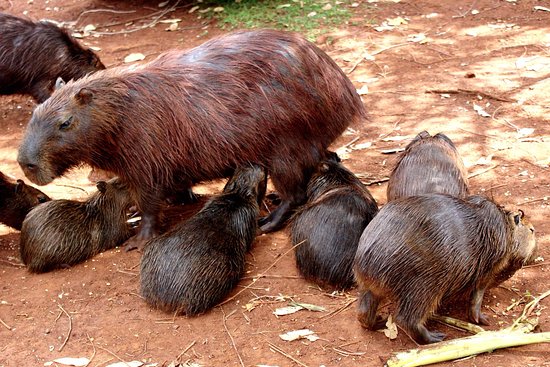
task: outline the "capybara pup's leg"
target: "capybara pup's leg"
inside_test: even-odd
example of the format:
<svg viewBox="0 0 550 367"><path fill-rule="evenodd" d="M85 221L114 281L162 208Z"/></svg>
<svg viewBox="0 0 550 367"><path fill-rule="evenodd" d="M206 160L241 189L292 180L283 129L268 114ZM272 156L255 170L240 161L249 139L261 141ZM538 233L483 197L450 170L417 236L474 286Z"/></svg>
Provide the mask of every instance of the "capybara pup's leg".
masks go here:
<svg viewBox="0 0 550 367"><path fill-rule="evenodd" d="M384 328L386 323L387 319L377 315L376 313L379 303L382 298L381 296L377 295L370 291L364 291L364 290L360 292L358 308L358 313L357 317L362 327L371 330L378 330Z"/></svg>

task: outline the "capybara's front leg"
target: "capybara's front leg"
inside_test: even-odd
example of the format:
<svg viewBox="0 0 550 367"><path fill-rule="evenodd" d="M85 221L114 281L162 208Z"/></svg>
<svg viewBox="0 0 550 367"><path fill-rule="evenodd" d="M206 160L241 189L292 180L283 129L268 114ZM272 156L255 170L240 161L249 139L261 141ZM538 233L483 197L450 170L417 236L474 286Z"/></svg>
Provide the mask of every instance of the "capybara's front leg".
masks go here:
<svg viewBox="0 0 550 367"><path fill-rule="evenodd" d="M146 242L157 235L155 228L157 222L156 215L142 213L140 227L138 233L129 239L124 247L125 251L130 251L136 249L140 251L143 249Z"/></svg>

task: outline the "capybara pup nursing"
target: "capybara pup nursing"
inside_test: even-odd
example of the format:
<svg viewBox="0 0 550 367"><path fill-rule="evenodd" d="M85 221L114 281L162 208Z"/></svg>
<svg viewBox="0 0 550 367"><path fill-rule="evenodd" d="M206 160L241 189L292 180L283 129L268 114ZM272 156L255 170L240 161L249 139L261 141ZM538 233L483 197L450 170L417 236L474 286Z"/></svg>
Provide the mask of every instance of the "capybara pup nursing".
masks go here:
<svg viewBox="0 0 550 367"><path fill-rule="evenodd" d="M27 214L31 209L39 204L51 200L48 196L39 190L31 186L25 184L24 181L19 179L14 182L0 171L0 222L15 229L20 230L24 219Z"/></svg>
<svg viewBox="0 0 550 367"><path fill-rule="evenodd" d="M73 265L92 257L101 252L121 244L131 236L131 229L127 222L127 210L132 203L127 188L116 178L107 182L101 181L97 183L98 191L93 194L84 202L69 200L54 200L37 207L28 214L22 226L20 241L20 252L22 260L27 266L29 271L39 273Z"/></svg>
<svg viewBox="0 0 550 367"><path fill-rule="evenodd" d="M389 201L402 197L434 193L442 193L464 198L469 195L467 172L464 163L452 141L445 134L439 133L433 136L423 130L407 145L406 149L401 155L390 177L387 188L387 197Z"/></svg>
<svg viewBox="0 0 550 367"><path fill-rule="evenodd" d="M48 21L35 22L4 13L0 13L0 94L6 95L18 93L31 95L39 104L49 97L54 89L57 78L61 77L63 80L77 79L97 70L106 69L98 57L92 50L83 48L67 31Z"/></svg>
<svg viewBox="0 0 550 367"><path fill-rule="evenodd" d="M336 154L332 153L330 157L319 164L308 185L307 192L308 201L305 205L299 208L293 217L291 227L291 234L292 244L297 246L295 250L296 263L302 275L307 279L315 282L322 286L340 289L346 289L351 287L355 284L352 270L353 260L356 252L359 239L364 229L378 211L377 204L368 190L355 175L343 166Z"/></svg>
<svg viewBox="0 0 550 367"><path fill-rule="evenodd" d="M385 321L375 314L379 303L386 296L393 297L397 304L395 321L418 343L431 343L440 341L445 337L443 333L427 330L425 322L444 300L466 294L470 294L469 318L472 322L486 324L488 320L481 312L481 305L484 293L488 288L496 286L511 276L524 264L533 259L536 251L535 233L532 225L525 220L521 211L515 213L506 211L488 199L478 196L472 196L462 199L442 194L432 194L397 199L384 206L366 228L360 240L353 269L360 289L358 318L363 327L373 330L383 327Z"/></svg>
<svg viewBox="0 0 550 367"><path fill-rule="evenodd" d="M141 230L131 243L140 246L157 232L158 216L162 201L168 193L181 189L181 182L189 186L197 182L223 177L240 164L255 162L267 168L275 188L282 199L281 203L262 223L262 231L271 231L280 227L295 207L305 202L307 181L316 166L324 157L326 149L345 129L351 122L365 115L364 107L352 83L332 59L313 44L296 34L272 30L238 31L215 39L187 51L170 51L145 65L135 68L121 67L104 70L68 83L35 109L19 151L18 160L28 179L43 186L81 162L114 173L127 183L142 214Z"/></svg>
<svg viewBox="0 0 550 367"><path fill-rule="evenodd" d="M216 305L235 287L244 272L245 264L245 253L249 250L256 235L259 206L265 192L266 178L264 170L256 165L237 169L220 195L210 200L201 211L189 219L177 225L169 231L149 241L145 247L141 262L141 293L149 305L171 313L194 315L203 313Z"/></svg>

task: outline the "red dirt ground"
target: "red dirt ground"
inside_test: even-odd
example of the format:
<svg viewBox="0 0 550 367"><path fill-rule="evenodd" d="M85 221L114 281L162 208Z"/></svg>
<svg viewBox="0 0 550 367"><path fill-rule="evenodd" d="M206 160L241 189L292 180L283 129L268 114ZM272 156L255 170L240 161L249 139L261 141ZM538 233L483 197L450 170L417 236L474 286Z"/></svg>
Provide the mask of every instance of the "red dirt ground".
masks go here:
<svg viewBox="0 0 550 367"><path fill-rule="evenodd" d="M391 170L397 154L382 154L385 149L402 148L418 131L444 132L455 142L472 174L471 191L489 195L508 208L523 208L537 229L540 262L517 272L514 277L485 295L484 310L493 320L490 330L509 325L522 311L523 303L507 308L527 293L537 295L548 290L550 276L549 219L550 107L550 12L534 8L550 4L543 1L464 0L357 1L352 21L318 38L317 43L346 71L359 90L369 91L362 97L371 117L339 139L333 146L347 159L343 162L367 183L385 179ZM40 366L59 357L92 357L91 366L105 366L113 362L138 360L163 366L175 362L206 366L289 366L299 364L305 366L381 366L391 353L417 347L402 331L395 340L389 340L381 333L362 330L355 316L355 290L345 293L328 293L302 279L296 270L287 230L258 237L248 258L247 273L231 301L197 318L175 317L148 308L138 294L140 253L114 249L72 268L39 275L29 274L18 259L18 232L2 227L0 234L0 343L0 366ZM152 21L151 14L159 10L156 2L82 0L0 0L0 10L16 15L76 22L75 30L93 23L100 32L124 31ZM222 32L214 23L187 13L191 5L183 5L161 19L182 18L177 31L167 33L165 22L132 33L83 37L85 45L100 47L99 56L108 67L121 64L126 55L141 51L149 61L164 49L193 47ZM0 101L0 171L24 178L15 160L16 150L35 104L26 96L1 96ZM549 346L540 344L502 350L445 365L462 366L550 366ZM43 188L52 198L82 198L94 188L87 180L88 168L81 168ZM324 306L328 312L302 311L277 318L272 310L286 305L289 299ZM285 342L278 334L306 327L316 332L320 340ZM544 299L539 324L542 331L550 330L550 299ZM380 205L386 203L384 182L368 186ZM221 188L220 182L200 185L197 192L210 195ZM464 332L432 323L451 338L466 336ZM443 313L464 318L464 305L442 309ZM377 27L390 18L394 24L399 16L407 22L384 30ZM94 9L115 9L132 13L85 12ZM483 117L473 110L474 104L482 107L490 116ZM245 304L257 306L247 311Z"/></svg>

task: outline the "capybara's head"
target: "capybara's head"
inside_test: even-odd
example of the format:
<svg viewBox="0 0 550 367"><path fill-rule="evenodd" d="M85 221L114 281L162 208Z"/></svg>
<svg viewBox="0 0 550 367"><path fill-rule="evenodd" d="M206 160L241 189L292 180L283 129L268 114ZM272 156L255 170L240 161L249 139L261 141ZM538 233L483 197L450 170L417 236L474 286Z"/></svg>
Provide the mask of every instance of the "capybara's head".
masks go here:
<svg viewBox="0 0 550 367"><path fill-rule="evenodd" d="M226 184L223 190L224 193L237 193L246 198L255 198L260 206L265 195L267 184L267 174L265 168L259 166L254 164L249 165L244 165L237 168L232 176Z"/></svg>
<svg viewBox="0 0 550 367"><path fill-rule="evenodd" d="M72 81L65 86L57 89L53 95L35 109L27 128L18 152L18 162L26 176L34 183L41 185L45 185L62 175L69 169L83 162L89 162L92 154L96 153L94 147L90 145L92 140L105 138L104 144L107 144L107 140L100 130L101 126L92 123L92 115L94 106L92 102L93 93L87 88L72 89Z"/></svg>
<svg viewBox="0 0 550 367"><path fill-rule="evenodd" d="M107 181L98 181L96 185L98 192L88 200L93 201L93 205L112 208L114 210L103 210L101 211L116 214L127 211L133 203L130 192L127 185L122 180L116 177Z"/></svg>
<svg viewBox="0 0 550 367"><path fill-rule="evenodd" d="M21 225L27 213L34 207L39 204L51 200L48 196L39 190L31 186L25 184L23 180L18 179L15 184L11 182L0 171L0 221L9 226L18 230L21 230Z"/></svg>
<svg viewBox="0 0 550 367"><path fill-rule="evenodd" d="M523 210L519 210L515 212L507 212L507 219L509 228L511 228L512 238L512 243L510 249L511 253L509 255L513 262L516 261L520 262L521 267L534 261L538 248L535 236L535 230L532 224L526 219Z"/></svg>

